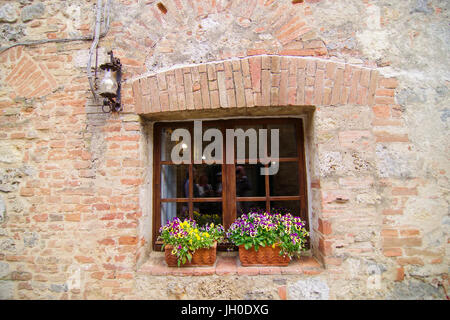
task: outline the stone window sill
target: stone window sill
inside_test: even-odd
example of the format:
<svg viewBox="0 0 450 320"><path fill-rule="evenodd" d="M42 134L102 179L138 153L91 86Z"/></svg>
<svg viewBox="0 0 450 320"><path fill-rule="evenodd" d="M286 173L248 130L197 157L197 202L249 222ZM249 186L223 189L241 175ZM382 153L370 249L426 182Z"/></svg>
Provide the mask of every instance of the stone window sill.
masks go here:
<svg viewBox="0 0 450 320"><path fill-rule="evenodd" d="M218 252L216 261L213 266L201 267L168 267L164 258L164 253L160 252L152 252L149 258L138 270L139 274L158 276L197 276L220 275L248 275L252 276L261 275L314 275L319 274L324 270L319 263L314 257L305 256L293 259L288 266L284 267L268 266L245 267L240 264L238 253Z"/></svg>

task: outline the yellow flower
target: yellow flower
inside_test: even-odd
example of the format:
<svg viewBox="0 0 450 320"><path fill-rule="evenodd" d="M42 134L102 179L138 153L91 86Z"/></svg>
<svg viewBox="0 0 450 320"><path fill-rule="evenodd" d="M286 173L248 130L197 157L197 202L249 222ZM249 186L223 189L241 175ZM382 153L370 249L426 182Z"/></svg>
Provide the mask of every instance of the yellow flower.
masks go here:
<svg viewBox="0 0 450 320"><path fill-rule="evenodd" d="M275 242L272 246L272 248L275 248Z"/></svg>

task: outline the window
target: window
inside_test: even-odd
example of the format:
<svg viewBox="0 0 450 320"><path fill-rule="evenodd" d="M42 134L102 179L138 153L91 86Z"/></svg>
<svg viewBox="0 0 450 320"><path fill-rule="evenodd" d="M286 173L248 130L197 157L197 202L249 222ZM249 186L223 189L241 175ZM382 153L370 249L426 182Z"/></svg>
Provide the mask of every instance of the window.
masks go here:
<svg viewBox="0 0 450 320"><path fill-rule="evenodd" d="M200 130L193 121L185 122L162 122L155 124L154 137L154 188L153 243L156 250L161 245L156 241L160 226L175 217L182 219L190 217L201 223L221 223L227 228L237 216L254 208L259 208L270 211L277 209L287 210L296 216L300 216L306 222L308 228L305 159L302 118L265 118L263 119L239 119L215 121L202 121ZM222 137L221 149L216 149L209 153L207 147L216 141L217 137L212 138L205 134L210 129L215 129ZM189 161L177 164L170 156L176 146L186 152ZM278 129L279 149L278 161L273 161L272 144L276 143L271 134L274 129ZM172 135L176 129L184 129L190 135L185 139L172 141ZM246 133L244 140L233 136L227 140L228 129ZM260 171L272 167L278 167L277 174L265 175ZM252 130L256 133L257 143L249 143ZM267 149L262 154L261 140L267 141ZM210 156L222 160L215 163L208 162ZM245 145L245 149L237 150L238 145ZM265 130L266 136L258 135ZM200 153L196 147L201 145Z"/></svg>

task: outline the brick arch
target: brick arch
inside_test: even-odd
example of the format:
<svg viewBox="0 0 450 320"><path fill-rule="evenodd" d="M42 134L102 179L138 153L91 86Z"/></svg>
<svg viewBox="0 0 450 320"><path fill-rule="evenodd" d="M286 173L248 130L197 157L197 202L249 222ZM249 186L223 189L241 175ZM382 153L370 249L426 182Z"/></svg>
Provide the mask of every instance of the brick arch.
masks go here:
<svg viewBox="0 0 450 320"><path fill-rule="evenodd" d="M202 110L222 108L245 108L259 106L282 106L297 105L334 106L350 104L372 106L375 113L380 112L395 105L394 95L397 82L395 78L383 78L376 69L310 57L262 55L196 65L181 67L143 77L134 81L132 85L135 102L135 112L139 114L148 114L164 112L191 110Z"/></svg>

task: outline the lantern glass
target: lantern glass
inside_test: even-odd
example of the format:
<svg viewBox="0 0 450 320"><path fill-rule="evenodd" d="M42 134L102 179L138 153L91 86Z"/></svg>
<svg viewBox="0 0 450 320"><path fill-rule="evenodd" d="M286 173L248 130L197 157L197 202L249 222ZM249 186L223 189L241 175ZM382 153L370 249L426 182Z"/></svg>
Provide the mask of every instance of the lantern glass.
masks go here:
<svg viewBox="0 0 450 320"><path fill-rule="evenodd" d="M116 97L117 93L118 85L116 79L113 77L112 72L110 69L106 69L105 74L100 84L99 89L100 95L103 97L112 98Z"/></svg>

